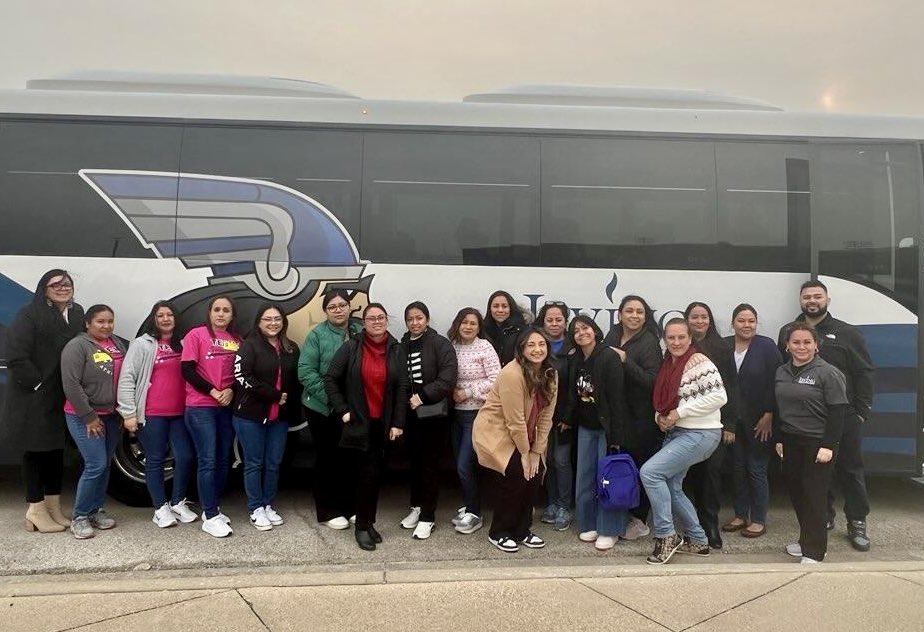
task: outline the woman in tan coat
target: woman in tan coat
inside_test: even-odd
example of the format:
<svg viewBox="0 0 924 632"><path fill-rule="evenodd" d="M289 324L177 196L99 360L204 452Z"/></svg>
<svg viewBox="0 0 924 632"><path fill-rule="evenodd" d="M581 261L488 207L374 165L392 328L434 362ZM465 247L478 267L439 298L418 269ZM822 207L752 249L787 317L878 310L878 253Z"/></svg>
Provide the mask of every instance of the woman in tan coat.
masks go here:
<svg viewBox="0 0 924 632"><path fill-rule="evenodd" d="M498 494L489 536L490 543L504 552L517 552L520 544L530 548L543 548L545 541L530 531L534 498L541 483L549 432L557 395L557 373L550 363L548 338L540 330L530 329L521 334L516 344L515 359L502 369L474 423L472 439L479 463L499 474Z"/></svg>

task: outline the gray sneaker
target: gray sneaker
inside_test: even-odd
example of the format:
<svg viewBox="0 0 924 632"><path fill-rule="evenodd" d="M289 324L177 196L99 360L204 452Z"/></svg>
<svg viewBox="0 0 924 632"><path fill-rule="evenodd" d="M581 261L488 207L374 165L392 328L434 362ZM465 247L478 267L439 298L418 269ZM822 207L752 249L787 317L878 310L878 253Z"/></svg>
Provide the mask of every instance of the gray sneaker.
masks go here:
<svg viewBox="0 0 924 632"><path fill-rule="evenodd" d="M553 528L557 531L565 531L570 528L572 520L572 515L570 511L564 508L559 508L556 515Z"/></svg>
<svg viewBox="0 0 924 632"><path fill-rule="evenodd" d="M101 530L113 529L116 525L116 521L112 518L108 516L104 510L99 510L88 517L89 521L93 528Z"/></svg>
<svg viewBox="0 0 924 632"><path fill-rule="evenodd" d="M547 524L555 524L557 516L560 510L558 506L554 504L549 504L545 509L542 515L541 514L540 522Z"/></svg>
<svg viewBox="0 0 924 632"><path fill-rule="evenodd" d="M466 512L459 522L455 527L456 531L462 534L471 534L483 527L483 523L482 518L474 514Z"/></svg>
<svg viewBox="0 0 924 632"><path fill-rule="evenodd" d="M95 537L95 532L88 517L84 516L77 516L72 519L70 529L75 538L80 539L87 539Z"/></svg>

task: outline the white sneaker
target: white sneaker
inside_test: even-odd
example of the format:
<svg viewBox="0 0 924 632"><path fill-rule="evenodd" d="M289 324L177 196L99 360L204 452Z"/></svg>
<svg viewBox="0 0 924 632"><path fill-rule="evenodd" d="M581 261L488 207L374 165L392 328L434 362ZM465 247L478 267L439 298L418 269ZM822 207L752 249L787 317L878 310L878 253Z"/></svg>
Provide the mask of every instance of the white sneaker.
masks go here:
<svg viewBox="0 0 924 632"><path fill-rule="evenodd" d="M342 516L338 516L330 520L323 522L322 524L332 529L337 530L341 530L349 528L351 521L346 518ZM353 521L355 524L355 519Z"/></svg>
<svg viewBox="0 0 924 632"><path fill-rule="evenodd" d="M412 529L416 527L418 523L421 512L421 507L411 507L408 515L402 520L400 524L402 528L408 529Z"/></svg>
<svg viewBox="0 0 924 632"><path fill-rule="evenodd" d="M355 525L356 523L356 516L354 513L349 519L349 524L351 525Z"/></svg>
<svg viewBox="0 0 924 632"><path fill-rule="evenodd" d="M283 518L275 511L271 505L266 505L264 508L264 512L267 518L270 522L272 526L281 526L284 522Z"/></svg>
<svg viewBox="0 0 924 632"><path fill-rule="evenodd" d="M594 530L586 531L579 534L579 539L584 542L595 542L598 537L598 532Z"/></svg>
<svg viewBox="0 0 924 632"><path fill-rule="evenodd" d="M188 508L186 498L174 505L170 505L170 510L178 519L182 523L189 523L193 522L197 519L197 515Z"/></svg>
<svg viewBox="0 0 924 632"><path fill-rule="evenodd" d="M458 526L467 513L465 505L457 509L456 515L451 520L452 526Z"/></svg>
<svg viewBox="0 0 924 632"><path fill-rule="evenodd" d="M483 523L482 518L474 514L466 512L456 525L455 530L462 534L471 534L483 527Z"/></svg>
<svg viewBox="0 0 924 632"><path fill-rule="evenodd" d="M786 545L785 549L787 554L793 557L802 557L802 551L800 543L792 543L787 545Z"/></svg>
<svg viewBox="0 0 924 632"><path fill-rule="evenodd" d="M623 539L632 541L642 537L647 537L650 533L650 529L646 523L633 516L627 526Z"/></svg>
<svg viewBox="0 0 924 632"><path fill-rule="evenodd" d="M158 528L165 528L174 526L177 524L177 520L170 509L169 504L165 503L155 511L152 521Z"/></svg>
<svg viewBox="0 0 924 632"><path fill-rule="evenodd" d="M219 507L219 511L217 517L223 522L230 527L231 520L228 516L222 513ZM204 510L201 515L201 519L206 522L206 515Z"/></svg>
<svg viewBox="0 0 924 632"><path fill-rule="evenodd" d="M608 550L614 547L616 543L616 538L609 536L598 536L594 544L595 549L603 551Z"/></svg>
<svg viewBox="0 0 924 632"><path fill-rule="evenodd" d="M267 516L263 507L259 507L250 514L250 522L257 530L264 531L270 530L274 527Z"/></svg>
<svg viewBox="0 0 924 632"><path fill-rule="evenodd" d="M202 530L211 535L217 538L221 538L226 537L232 534L232 530L229 525L222 520L219 515L209 519L203 520L202 525Z"/></svg>
<svg viewBox="0 0 924 632"><path fill-rule="evenodd" d="M812 558L803 556L802 558L801 556L800 564L817 564L821 563L819 561Z"/></svg>
<svg viewBox="0 0 924 632"><path fill-rule="evenodd" d="M429 538L435 527L435 522L418 521L412 535L412 538L418 540L424 540Z"/></svg>

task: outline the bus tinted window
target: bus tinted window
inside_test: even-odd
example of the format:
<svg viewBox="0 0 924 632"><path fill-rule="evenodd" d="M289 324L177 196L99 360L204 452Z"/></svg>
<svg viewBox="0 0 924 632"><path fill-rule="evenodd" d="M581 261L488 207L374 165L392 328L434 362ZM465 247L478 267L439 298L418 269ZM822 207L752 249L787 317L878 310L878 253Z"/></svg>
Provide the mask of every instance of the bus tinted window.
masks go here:
<svg viewBox="0 0 924 632"><path fill-rule="evenodd" d="M358 133L288 129L225 128L217 127L188 127L185 132L182 157L182 170L186 172L265 180L294 189L317 201L335 216L358 243L360 227L360 202L362 161L362 135Z"/></svg>
<svg viewBox="0 0 924 632"><path fill-rule="evenodd" d="M708 266L716 242L715 167L712 144L680 141L587 139L545 139L542 143L542 252L544 265L591 267L649 267L660 268Z"/></svg>
<svg viewBox="0 0 924 632"><path fill-rule="evenodd" d="M530 265L538 263L538 144L537 140L520 137L413 133L409 134L367 133L365 137L361 255L375 262L495 265Z"/></svg>
<svg viewBox="0 0 924 632"><path fill-rule="evenodd" d="M0 126L0 212L5 227L0 233L0 250L3 254L114 257L152 257L152 253L141 244L126 224L89 185L76 174L81 169L121 169L177 172L181 131L178 127L154 125L24 122L3 122ZM165 251L173 250L171 244L162 244Z"/></svg>
<svg viewBox="0 0 924 632"><path fill-rule="evenodd" d="M729 269L806 272L810 270L810 229L811 194L808 146L802 145L759 143L717 143L716 149L718 232L718 243L725 245L730 256L724 263Z"/></svg>
<svg viewBox="0 0 924 632"><path fill-rule="evenodd" d="M913 311L917 312L917 288L920 168L915 145L859 145L821 144L817 146L814 231L819 273L838 277L864 284L886 293Z"/></svg>

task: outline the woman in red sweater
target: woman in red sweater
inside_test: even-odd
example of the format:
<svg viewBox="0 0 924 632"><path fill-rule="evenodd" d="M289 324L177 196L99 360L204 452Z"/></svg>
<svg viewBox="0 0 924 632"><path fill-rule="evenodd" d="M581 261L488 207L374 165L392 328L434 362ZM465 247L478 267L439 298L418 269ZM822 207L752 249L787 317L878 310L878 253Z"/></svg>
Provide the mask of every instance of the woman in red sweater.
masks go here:
<svg viewBox="0 0 924 632"><path fill-rule="evenodd" d="M405 352L399 342L387 332L388 314L380 303L370 303L363 312L363 330L341 346L331 361L325 380L325 387L332 413L340 417L344 425L340 444L350 459L350 465L356 476L356 505L355 537L360 549L373 551L383 539L374 526L377 508L385 438L394 441L403 434L408 399L407 364Z"/></svg>

